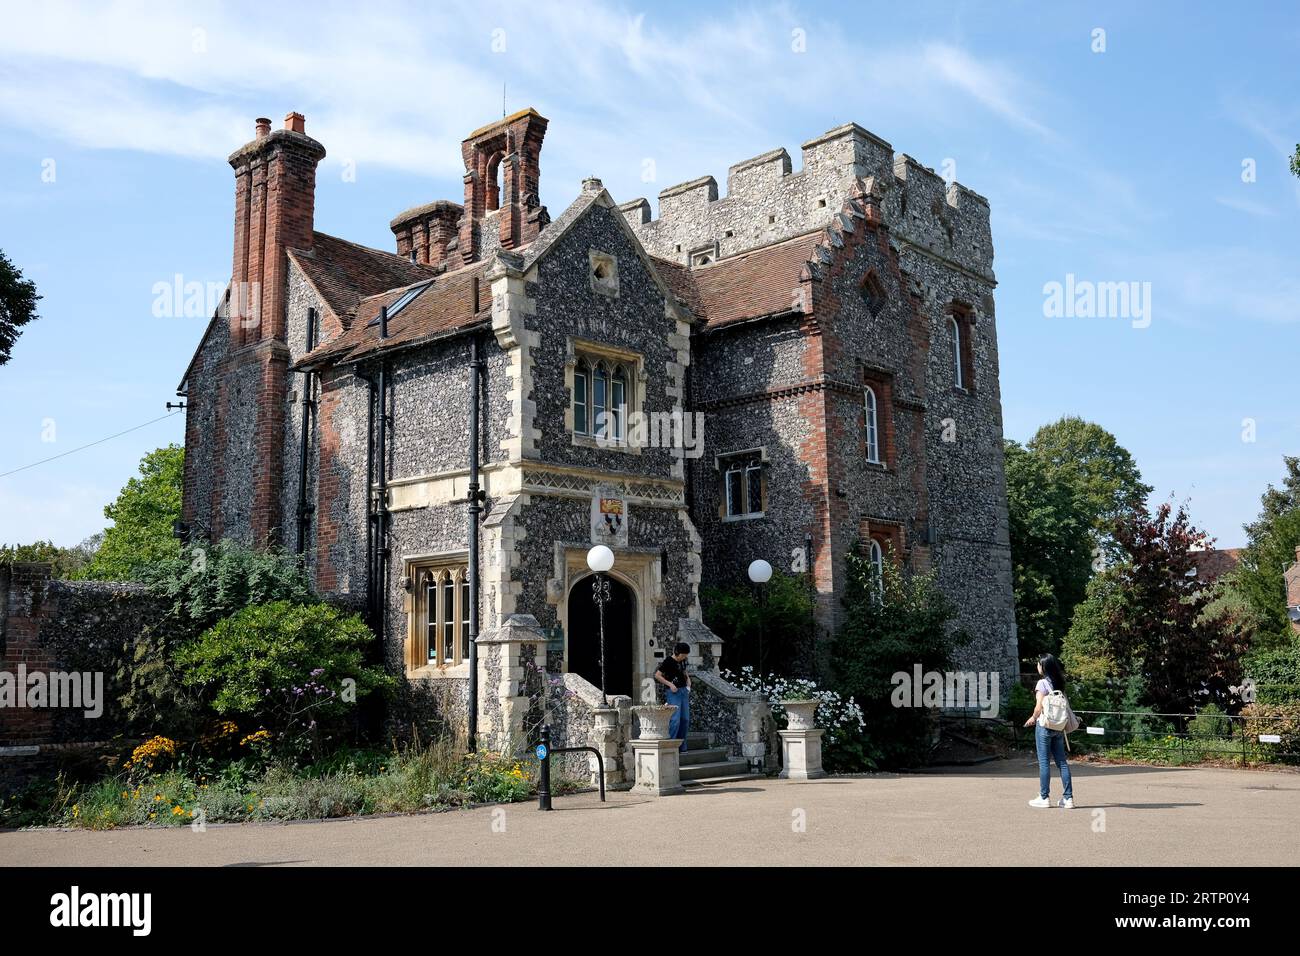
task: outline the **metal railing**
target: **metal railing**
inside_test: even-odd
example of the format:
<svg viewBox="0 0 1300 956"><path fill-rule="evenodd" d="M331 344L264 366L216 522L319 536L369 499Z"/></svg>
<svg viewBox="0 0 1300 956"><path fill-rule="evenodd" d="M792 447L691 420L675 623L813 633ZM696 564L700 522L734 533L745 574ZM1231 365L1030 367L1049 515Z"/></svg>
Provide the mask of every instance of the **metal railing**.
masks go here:
<svg viewBox="0 0 1300 956"><path fill-rule="evenodd" d="M1075 710L1081 726L1068 737L1073 753L1102 753L1119 750L1120 756L1176 763L1192 763L1209 758L1239 759L1243 767L1249 763L1300 763L1300 718L1273 715L1183 714L1142 712ZM1032 748L1034 738L1022 721L1011 722L1016 749Z"/></svg>

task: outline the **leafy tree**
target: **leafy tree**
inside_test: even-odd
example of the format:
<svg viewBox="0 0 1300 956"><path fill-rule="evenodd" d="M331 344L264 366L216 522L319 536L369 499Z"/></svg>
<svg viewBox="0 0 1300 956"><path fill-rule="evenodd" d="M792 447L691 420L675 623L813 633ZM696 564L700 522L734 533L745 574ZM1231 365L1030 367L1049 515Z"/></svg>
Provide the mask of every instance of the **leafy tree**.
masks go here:
<svg viewBox="0 0 1300 956"><path fill-rule="evenodd" d="M1245 526L1249 540L1237 568L1229 575L1224 585L1232 591L1230 599L1236 602L1256 645L1260 647L1285 647L1290 643L1292 632L1287 615L1283 572L1295 562L1295 549L1300 543L1300 457L1286 456L1284 460L1286 473L1280 487L1269 486L1261 498L1261 511L1258 518Z"/></svg>
<svg viewBox="0 0 1300 956"><path fill-rule="evenodd" d="M772 578L765 584L761 606L752 586L742 584L727 588L707 589L703 595L706 625L724 640L721 665L737 673L745 666L753 666L759 675L774 673L789 676L796 673L811 674L815 667L812 648L813 606L808 586L803 578L774 570ZM761 632L762 660L759 654Z"/></svg>
<svg viewBox="0 0 1300 956"><path fill-rule="evenodd" d="M1054 423L1042 426L1027 444L1028 450L1040 458L1050 479L1066 481L1077 488L1099 538L1113 557L1120 555L1111 533L1114 523L1136 508L1142 507L1153 489L1141 481L1141 475L1130 453L1119 444L1113 434L1100 426L1076 416L1067 416Z"/></svg>
<svg viewBox="0 0 1300 956"><path fill-rule="evenodd" d="M37 294L35 284L24 278L20 270L0 250L0 365L6 364L11 358L12 349L24 326L37 317L36 304L42 297Z"/></svg>
<svg viewBox="0 0 1300 956"><path fill-rule="evenodd" d="M938 588L934 573L907 575L889 558L884 562L881 587L877 587L872 564L863 555L848 555L848 585L844 602L847 614L831 646L836 690L861 705L866 724L870 758L886 766L914 764L924 757L928 745L931 711L921 708L895 707L891 699L895 686L891 677L897 672L912 673L915 665L920 664L923 672L947 669L954 648L966 638L949 627L956 610Z"/></svg>
<svg viewBox="0 0 1300 956"><path fill-rule="evenodd" d="M1214 593L1196 579L1194 553L1213 542L1191 524L1185 508L1163 503L1153 516L1139 509L1115 525L1115 537L1127 557L1095 591L1104 594L1098 626L1090 632L1084 629L1096 608L1089 606L1079 630L1067 639L1072 648L1083 647L1110 658L1120 681L1141 676L1144 700L1158 712L1183 713L1198 710L1211 701L1222 707L1233 703L1232 687L1240 684L1243 656L1248 648L1240 637L1203 614Z"/></svg>
<svg viewBox="0 0 1300 956"><path fill-rule="evenodd" d="M1074 475L1053 469L1045 458L1008 439L1005 443L1005 463L1017 628L1022 658L1036 657L1047 652L1058 653L1076 605L1083 599L1091 573L1094 517L1090 512Z"/></svg>
<svg viewBox="0 0 1300 956"><path fill-rule="evenodd" d="M1095 575L1088 583L1085 599L1075 607L1069 629L1063 641L1061 658L1069 676L1080 680L1113 683L1120 677L1120 671L1109 637L1110 622L1121 609L1121 579L1117 568L1112 568Z"/></svg>
<svg viewBox="0 0 1300 956"><path fill-rule="evenodd" d="M146 454L139 465L140 476L130 479L115 501L105 508L105 515L115 523L104 532L103 541L86 571L86 577L101 580L139 580L150 564L179 554L180 547L172 528L181 513L184 450L175 444Z"/></svg>
<svg viewBox="0 0 1300 956"><path fill-rule="evenodd" d="M1297 144L1295 152L1290 159L1289 163L1292 174L1300 178L1300 144Z"/></svg>

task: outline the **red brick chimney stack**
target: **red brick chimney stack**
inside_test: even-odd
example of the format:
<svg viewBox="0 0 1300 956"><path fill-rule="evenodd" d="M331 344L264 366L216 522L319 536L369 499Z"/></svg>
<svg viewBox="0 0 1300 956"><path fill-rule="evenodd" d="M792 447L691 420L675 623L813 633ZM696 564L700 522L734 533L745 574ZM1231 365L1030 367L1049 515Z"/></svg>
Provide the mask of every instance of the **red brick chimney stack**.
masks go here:
<svg viewBox="0 0 1300 956"><path fill-rule="evenodd" d="M280 495L283 472L284 419L288 389L287 296L288 248L310 250L313 244L315 178L317 165L326 154L323 145L306 135L304 115L292 111L286 117L283 129L271 131L269 118L256 119L255 138L228 157L235 174L234 250L231 288L229 350L217 374L218 390L215 403L213 429L219 444L226 433L226 417L238 404L256 409L250 459L231 467L251 468L251 501L247 486L226 486L227 463L223 457L215 465L211 525L213 538L222 536L227 494L240 495L239 508L245 508L254 545L282 542Z"/></svg>
<svg viewBox="0 0 1300 956"><path fill-rule="evenodd" d="M485 245L491 247L497 243L484 243L483 222L488 213L495 213L496 238L501 248L514 249L531 242L549 220L539 198L539 158L548 121L529 107L473 132L462 142L462 154L466 169L464 214L460 228L459 249L464 262L478 261Z"/></svg>
<svg viewBox="0 0 1300 956"><path fill-rule="evenodd" d="M287 272L286 248L311 249L314 220L314 195L316 166L325 155L325 147L305 134L305 117L297 112L287 114L284 130L271 131L269 118L257 119L254 139L228 157L235 174L236 190L231 300L231 346L239 347L270 338L283 341L285 334L284 295Z"/></svg>

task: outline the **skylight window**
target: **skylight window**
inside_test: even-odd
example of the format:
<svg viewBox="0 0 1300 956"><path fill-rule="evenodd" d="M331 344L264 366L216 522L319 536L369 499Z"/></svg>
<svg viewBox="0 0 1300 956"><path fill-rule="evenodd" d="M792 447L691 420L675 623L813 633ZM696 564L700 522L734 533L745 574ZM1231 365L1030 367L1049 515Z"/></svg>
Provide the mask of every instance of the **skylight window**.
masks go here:
<svg viewBox="0 0 1300 956"><path fill-rule="evenodd" d="M388 308L387 314L389 321L423 292L432 285L431 281L407 290ZM379 316L377 316L368 323L368 327L379 325Z"/></svg>

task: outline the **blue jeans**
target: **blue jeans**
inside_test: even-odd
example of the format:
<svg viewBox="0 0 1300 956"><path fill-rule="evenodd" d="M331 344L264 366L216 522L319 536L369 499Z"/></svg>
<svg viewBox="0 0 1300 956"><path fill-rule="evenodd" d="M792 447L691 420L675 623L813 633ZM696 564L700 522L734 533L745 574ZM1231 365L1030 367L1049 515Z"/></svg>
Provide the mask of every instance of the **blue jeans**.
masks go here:
<svg viewBox="0 0 1300 956"><path fill-rule="evenodd" d="M1052 730L1037 724L1035 728L1036 747L1039 764L1040 796L1046 800L1049 796L1050 772L1050 759L1054 760L1059 770L1064 790L1063 795L1065 799L1072 799L1072 784L1070 771L1066 756L1064 732L1056 730Z"/></svg>
<svg viewBox="0 0 1300 956"><path fill-rule="evenodd" d="M684 753L687 749L686 740L689 730L689 690L684 688L674 691L665 691L665 703L671 705L676 705L677 709L670 718L669 735L672 739L681 739L682 743L679 749Z"/></svg>

